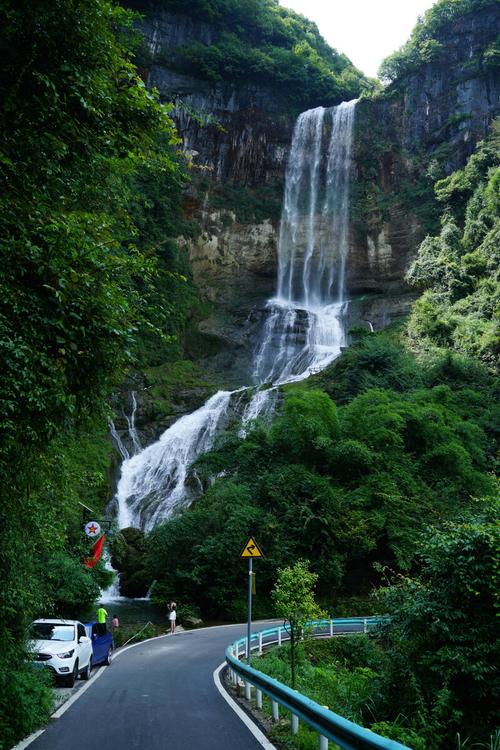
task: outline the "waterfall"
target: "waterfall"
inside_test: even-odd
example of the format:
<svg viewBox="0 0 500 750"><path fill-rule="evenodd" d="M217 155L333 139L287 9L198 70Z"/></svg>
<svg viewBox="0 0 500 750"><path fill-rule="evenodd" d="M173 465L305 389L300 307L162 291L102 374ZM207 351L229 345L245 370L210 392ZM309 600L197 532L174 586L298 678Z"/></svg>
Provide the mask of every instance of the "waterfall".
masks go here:
<svg viewBox="0 0 500 750"><path fill-rule="evenodd" d="M345 313L345 275L349 244L349 193L351 169L352 136L356 101L351 101L329 110L321 107L302 113L296 122L287 170L278 249L278 274L277 295L267 303L267 314L262 336L256 350L253 375L255 383L270 382L278 384L299 380L325 367L338 356L345 341L342 318ZM327 159L322 158L326 145Z"/></svg>
<svg viewBox="0 0 500 750"><path fill-rule="evenodd" d="M245 437L247 433L247 427L259 417L267 426L270 422L274 412L278 398L278 389L274 387L272 388L260 389L255 392L245 408L241 420L241 428L239 434L241 437Z"/></svg>
<svg viewBox="0 0 500 750"><path fill-rule="evenodd" d="M99 600L102 603L110 603L125 600L125 597L121 596L120 591L120 575L112 565L109 552L106 548L103 556L103 560L105 565L105 569L115 574L112 584L106 589L101 589Z"/></svg>
<svg viewBox="0 0 500 750"><path fill-rule="evenodd" d="M118 450L120 454L123 461L129 459L130 455L127 449L123 443L119 434L116 429L114 422L110 418L109 423L110 435Z"/></svg>
<svg viewBox="0 0 500 750"><path fill-rule="evenodd" d="M135 454L141 451L141 447L139 438L137 430L135 424L135 417L137 409L137 405L136 392L131 390L131 394L132 410L130 416L125 415L128 427L129 436L130 436Z"/></svg>
<svg viewBox="0 0 500 750"><path fill-rule="evenodd" d="M254 393L241 414L241 434L245 434L247 424L258 417L269 420L276 404L279 384L297 381L327 366L338 356L345 341L343 320L347 303L345 296L345 276L349 245L349 195L353 125L356 101L352 101L333 108L318 107L301 114L296 122L286 174L285 189L279 236L277 294L266 304L264 324L256 346L252 376ZM141 450L135 427L136 396L132 392L132 412L127 422L135 454L131 457L122 445L123 462L116 496L119 528L136 526L148 531L181 507L189 504L196 493L187 481L191 464L203 453L212 448L216 437L227 425L230 411L238 411L248 389L243 388L233 392L219 391L199 409L181 418L165 431L157 442ZM255 384L274 386L255 390Z"/></svg>
<svg viewBox="0 0 500 750"><path fill-rule="evenodd" d="M135 417L137 409L137 400L135 391L131 391L130 394L132 407L130 416L124 413L124 416L127 423L127 427L128 435L132 449L132 455L135 455L142 450L137 429L135 425ZM110 435L116 446L120 454L123 461L130 459L130 453L123 441L115 426L114 422L110 419L109 421Z"/></svg>
<svg viewBox="0 0 500 750"><path fill-rule="evenodd" d="M140 527L147 531L170 515L174 509L187 503L190 497L189 490L185 485L189 467L200 454L208 451L213 445L215 437L226 425L227 411L232 393L225 391L220 391L213 396L198 410L181 418L165 431L158 441L123 462L116 497L118 505L118 524L120 528L132 526Z"/></svg>

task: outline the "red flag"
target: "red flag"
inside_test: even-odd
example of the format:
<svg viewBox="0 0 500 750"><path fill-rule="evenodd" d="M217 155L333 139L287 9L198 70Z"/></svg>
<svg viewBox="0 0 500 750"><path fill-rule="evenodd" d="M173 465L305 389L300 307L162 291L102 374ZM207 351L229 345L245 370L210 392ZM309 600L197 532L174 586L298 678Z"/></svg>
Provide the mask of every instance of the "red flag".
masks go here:
<svg viewBox="0 0 500 750"><path fill-rule="evenodd" d="M84 562L85 567L89 568L93 568L99 560L101 556L103 547L104 539L104 533L94 545L93 550L93 557L85 559Z"/></svg>

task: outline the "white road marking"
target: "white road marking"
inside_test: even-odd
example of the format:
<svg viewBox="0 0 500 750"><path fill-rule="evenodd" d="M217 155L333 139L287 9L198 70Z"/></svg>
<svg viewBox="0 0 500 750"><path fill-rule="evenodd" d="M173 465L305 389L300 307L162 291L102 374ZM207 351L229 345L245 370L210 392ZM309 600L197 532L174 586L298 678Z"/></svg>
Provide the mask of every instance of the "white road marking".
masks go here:
<svg viewBox="0 0 500 750"><path fill-rule="evenodd" d="M102 666L87 683L87 684L77 690L73 696L51 715L51 719L59 719L71 705L76 702L81 695L92 685L105 670ZM45 732L45 728L43 728L25 738L22 741L12 748L12 750L24 750L41 735ZM112 662L122 654L132 648L154 640L170 636L170 633L157 636L129 645L119 650L113 655ZM201 628L191 631L185 631L192 633L217 628L225 628L239 626L243 626L244 624L238 623L221 626L212 626ZM263 746L268 750L276 750L275 746L268 744ZM241 711L244 717L245 715L238 706L235 712ZM228 702L232 700L227 696ZM263 736L259 729L255 728ZM260 622L271 622L267 620Z"/></svg>
<svg viewBox="0 0 500 750"><path fill-rule="evenodd" d="M59 708L51 715L50 719L59 719L73 703L80 698L101 675L105 672L105 668L100 668L86 683L86 684L81 687Z"/></svg>
<svg viewBox="0 0 500 750"><path fill-rule="evenodd" d="M37 738L44 733L45 729L42 729L30 735L15 746L12 750L23 750L31 744Z"/></svg>
<svg viewBox="0 0 500 750"><path fill-rule="evenodd" d="M266 736L242 709L234 699L228 693L223 686L219 675L226 665L226 662L224 662L216 668L213 673L214 682L219 692L226 701L253 735L259 744L266 750L278 750L269 740Z"/></svg>

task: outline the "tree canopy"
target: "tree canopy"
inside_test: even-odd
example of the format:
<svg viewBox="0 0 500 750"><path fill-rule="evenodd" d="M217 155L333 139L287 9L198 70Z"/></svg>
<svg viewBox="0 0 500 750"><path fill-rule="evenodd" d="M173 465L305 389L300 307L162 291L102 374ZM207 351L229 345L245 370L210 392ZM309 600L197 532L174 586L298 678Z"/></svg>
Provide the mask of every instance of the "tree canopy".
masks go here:
<svg viewBox="0 0 500 750"><path fill-rule="evenodd" d="M474 11L497 6L496 0L438 0L419 19L417 24L414 28L408 41L398 50L387 57L383 62L379 71L380 78L387 83L401 82L409 75L417 71L427 64L435 60L440 60L446 52L445 46L440 39L441 32L454 21ZM480 62L483 68L491 69L498 66L500 58L497 44L485 51L483 58Z"/></svg>
<svg viewBox="0 0 500 750"><path fill-rule="evenodd" d="M242 84L257 84L271 90L290 106L302 110L312 106L329 106L357 97L364 90L370 89L372 85L360 71L356 69L346 56L331 48L319 33L317 26L305 17L281 6L277 0L197 0L189 5L189 18L197 18L197 24L204 22L211 41L188 41L174 50L160 50L151 58L146 51L146 63L156 62L213 82L221 81ZM177 0L141 0L127 3L147 13L162 10L186 15L186 4Z"/></svg>
<svg viewBox="0 0 500 750"><path fill-rule="evenodd" d="M110 391L121 379L137 348L137 339L146 330L156 329L158 340L172 332L172 307L156 314L151 301L160 285L189 286L176 267L175 253L158 255L155 235L144 231L145 216L153 204L141 190L147 175L154 175L175 208L171 221L178 215L184 168L178 150L176 131L168 111L146 87L131 60L134 53L133 14L106 0L47 0L19 3L8 0L0 8L0 122L1 134L0 151L0 358L3 366L0 387L0 522L5 531L0 554L2 581L0 600L0 712L2 727L1 748L6 747L35 728L50 707L44 682L25 660L25 629L29 620L41 612L67 615L92 602L107 579L101 567L86 572L81 565L85 553L78 501L85 500L98 510L106 503L110 447L105 434ZM161 216L163 237L168 237L169 227Z"/></svg>
<svg viewBox="0 0 500 750"><path fill-rule="evenodd" d="M500 352L500 283L499 270L500 210L499 124L497 120L489 141L480 143L464 168L437 182L435 186L436 195L444 208L439 236L428 236L420 246L417 256L407 273L407 281L424 292L413 308L409 324L409 333L415 346L431 345L451 348L479 359L497 371Z"/></svg>

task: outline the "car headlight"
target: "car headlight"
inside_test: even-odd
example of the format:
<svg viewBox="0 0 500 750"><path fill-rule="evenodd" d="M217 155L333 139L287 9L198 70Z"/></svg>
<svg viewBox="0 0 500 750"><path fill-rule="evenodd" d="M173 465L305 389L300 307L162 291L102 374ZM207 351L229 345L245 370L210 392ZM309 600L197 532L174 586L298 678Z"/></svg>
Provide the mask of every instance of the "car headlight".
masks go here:
<svg viewBox="0 0 500 750"><path fill-rule="evenodd" d="M57 654L57 657L64 659L70 658L72 657L74 653L74 649L72 649L72 650L60 653Z"/></svg>

